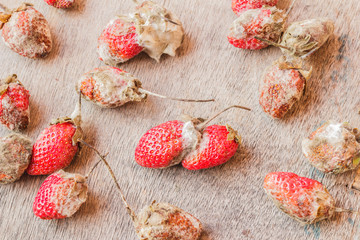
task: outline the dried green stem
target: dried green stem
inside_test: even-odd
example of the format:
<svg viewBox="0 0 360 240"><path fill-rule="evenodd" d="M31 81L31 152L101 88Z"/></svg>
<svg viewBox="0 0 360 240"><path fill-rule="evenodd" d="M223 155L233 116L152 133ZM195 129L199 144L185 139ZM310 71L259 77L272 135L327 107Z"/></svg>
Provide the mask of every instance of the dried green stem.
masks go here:
<svg viewBox="0 0 360 240"><path fill-rule="evenodd" d="M101 155L99 151L94 147L84 141L80 139L79 142L83 144L94 151L101 159L104 163L108 169L112 178L113 179L118 190L121 196L121 198L128 212L128 213L132 219L132 221L135 221L136 217L136 215L134 211L132 210L130 206L127 202L125 196L122 191L117 179L112 169L107 161L103 155Z"/></svg>
<svg viewBox="0 0 360 240"><path fill-rule="evenodd" d="M202 100L185 99L177 98L175 98L169 97L154 93L144 89L140 88L138 90L142 93L154 96L165 99L175 100L175 101L192 102L214 102L215 100L216 99Z"/></svg>
<svg viewBox="0 0 360 240"><path fill-rule="evenodd" d="M231 106L214 115L214 116L209 118L209 119L202 123L197 126L197 128L201 131L203 131L207 124L208 124L213 120L223 113L233 108L238 108L243 109L249 111L251 111L251 109L249 108L237 105L232 105L234 106Z"/></svg>

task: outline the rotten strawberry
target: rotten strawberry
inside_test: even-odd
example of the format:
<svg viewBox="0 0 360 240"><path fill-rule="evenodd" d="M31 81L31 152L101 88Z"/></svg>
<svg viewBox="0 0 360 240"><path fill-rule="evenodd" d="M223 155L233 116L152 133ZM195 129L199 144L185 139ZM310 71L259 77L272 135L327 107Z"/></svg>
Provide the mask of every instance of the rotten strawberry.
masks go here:
<svg viewBox="0 0 360 240"><path fill-rule="evenodd" d="M20 7L14 10L10 10L6 8L4 13L0 13L0 29L2 29L2 37L6 45L11 49L22 56L35 59L36 58L44 58L49 54L52 48L52 42L50 30L48 23L44 16L29 4L22 4Z"/></svg>
<svg viewBox="0 0 360 240"><path fill-rule="evenodd" d="M335 212L351 212L346 210L335 207L335 201L326 188L318 181L304 177L301 177L293 173L287 172L273 172L275 173L270 173L265 177L264 186L265 191L271 200L272 199L276 206L291 217L300 222L306 224L310 224L331 218Z"/></svg>
<svg viewBox="0 0 360 240"><path fill-rule="evenodd" d="M271 7L276 5L278 1L279 0L232 0L232 10L238 15L239 15L244 11L250 9L257 9L261 8L265 6L269 6Z"/></svg>
<svg viewBox="0 0 360 240"><path fill-rule="evenodd" d="M132 58L141 52L144 51L151 57L157 61L159 61L162 54L167 54L171 56L176 56L176 51L182 44L184 33L180 20L172 13L163 7L151 1L146 1L137 6L135 13L118 16L111 20L102 33L98 41L98 52L100 59L109 65L115 65L126 61Z"/></svg>
<svg viewBox="0 0 360 240"><path fill-rule="evenodd" d="M302 151L311 164L318 169L326 173L341 173L358 168L360 161L360 146L359 139L360 141L358 130L351 127L349 123L339 123L332 121L328 121L312 133L311 133L309 137L303 140L302 145Z"/></svg>
<svg viewBox="0 0 360 240"><path fill-rule="evenodd" d="M239 16L232 24L228 38L229 43L238 48L256 50L264 48L268 46L267 42L256 39L255 37L259 37L274 42L278 41L283 31L286 18L286 14L281 10L280 10L275 7L262 7L264 8L246 10L239 14Z"/></svg>
<svg viewBox="0 0 360 240"><path fill-rule="evenodd" d="M29 100L30 96L29 93L18 79L15 74L5 79L0 81L0 122L4 125L9 129L15 131L20 131L26 129L30 121L30 117Z"/></svg>
<svg viewBox="0 0 360 240"><path fill-rule="evenodd" d="M23 174L27 168L29 164L31 156L32 150L32 143L30 139L25 136L18 134L14 133L0 139L0 184L8 184L13 182L19 179Z"/></svg>
<svg viewBox="0 0 360 240"><path fill-rule="evenodd" d="M304 69L302 62L300 59L289 61L282 57L280 60L275 62L267 71L262 80L259 88L260 94L259 102L265 113L269 114L272 117L278 119L283 118L296 102L300 100L304 93L306 82L311 77L311 70L308 71Z"/></svg>
<svg viewBox="0 0 360 240"><path fill-rule="evenodd" d="M146 100L148 95L152 95L157 97L180 101L191 102L211 102L215 99L203 100L181 99L168 97L153 93L142 88L141 82L133 75L115 67L105 66L103 67L97 68L83 75L77 83L76 86L76 91L81 93L82 97L104 108L112 108L119 107L129 102L138 102Z"/></svg>

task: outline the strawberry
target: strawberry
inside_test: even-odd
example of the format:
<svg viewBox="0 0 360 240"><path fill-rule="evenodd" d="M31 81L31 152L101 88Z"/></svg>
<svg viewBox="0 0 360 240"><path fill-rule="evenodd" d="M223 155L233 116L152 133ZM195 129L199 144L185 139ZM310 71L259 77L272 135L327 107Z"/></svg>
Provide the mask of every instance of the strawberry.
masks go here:
<svg viewBox="0 0 360 240"><path fill-rule="evenodd" d="M241 138L237 134L230 126L225 126L213 125L205 128L200 142L197 149L187 156L182 162L182 166L190 170L196 170L209 168L217 166L223 164L233 157L236 152L241 141Z"/></svg>
<svg viewBox="0 0 360 240"><path fill-rule="evenodd" d="M307 56L314 52L322 46L334 32L334 22L328 19L322 18L312 19L292 23L287 29L284 33L281 40L280 45L287 47L285 48L281 47L282 52L287 55L291 55L299 57Z"/></svg>
<svg viewBox="0 0 360 240"><path fill-rule="evenodd" d="M13 134L0 139L0 184L8 184L13 182L19 179L25 171L29 164L32 151L32 143L30 139L25 136L18 134L13 133Z"/></svg>
<svg viewBox="0 0 360 240"><path fill-rule="evenodd" d="M256 9L261 8L264 6L274 6L277 4L278 0L232 0L232 10L238 15L239 15L244 11L250 9Z"/></svg>
<svg viewBox="0 0 360 240"><path fill-rule="evenodd" d="M153 168L166 168L180 163L188 153L194 150L200 138L200 134L198 130L195 129L193 122L189 121L185 123L180 121L174 120L176 121L169 121L159 125L149 130L140 140L135 151L135 159L138 164L144 167Z"/></svg>
<svg viewBox="0 0 360 240"><path fill-rule="evenodd" d="M167 203L154 203L142 209L138 215L134 223L137 235L138 235L139 239L156 239L161 240L174 239L191 240L195 240L199 239L202 232L202 226L199 220L194 217L190 214L179 208Z"/></svg>
<svg viewBox="0 0 360 240"><path fill-rule="evenodd" d="M69 8L74 4L75 0L45 0L46 3L51 6L58 8Z"/></svg>
<svg viewBox="0 0 360 240"><path fill-rule="evenodd" d="M140 166L151 168L166 168L178 164L183 161L183 166L191 170L195 170L217 166L226 162L235 154L240 139L235 131L228 127L215 125L207 127L204 132L205 126L212 120L220 114L234 107L251 110L240 106L231 106L208 120L200 124L199 119L194 119L184 122L176 120L163 123L149 130L140 140L135 151L135 160Z"/></svg>
<svg viewBox="0 0 360 240"><path fill-rule="evenodd" d="M176 50L182 43L184 33L180 21L170 12L161 6L150 1L146 1L137 7L136 12L127 16L123 15L113 18L103 31L98 40L98 47L97 49L100 59L109 65L115 65L126 61L132 58L144 50L148 55L158 61L163 53L175 56Z"/></svg>
<svg viewBox="0 0 360 240"><path fill-rule="evenodd" d="M242 12L239 16L233 23L229 33L228 38L229 43L238 48L256 50L264 48L268 46L266 42L253 38L258 37L275 42L278 41L283 30L286 18L285 12L274 7L264 7L257 9L250 9Z"/></svg>
<svg viewBox="0 0 360 240"><path fill-rule="evenodd" d="M293 173L285 172L276 172L274 173L270 173L265 177L264 184L264 188L270 199L272 199L277 207L288 215L301 223L310 224L326 219L331 218L335 212L342 212L347 210L340 209L335 207L335 201L324 186L320 182L305 177L301 177Z"/></svg>
<svg viewBox="0 0 360 240"><path fill-rule="evenodd" d="M132 58L140 53L144 49L139 44L138 35L134 23L131 18L126 17L122 16L120 17L116 17L112 19L103 31L98 40L98 46L97 50L100 57L100 60L105 62L105 64L114 65L124 62Z"/></svg>
<svg viewBox="0 0 360 240"><path fill-rule="evenodd" d="M46 175L67 167L75 156L78 150L78 143L82 137L80 109L80 104L78 104L71 118L67 117L59 118L52 122L51 126L42 131L35 143L33 147L33 153L31 161L27 171L28 174L33 175Z"/></svg>
<svg viewBox="0 0 360 240"><path fill-rule="evenodd" d="M4 13L0 13L0 20L3 24L0 25L0 30L2 27L2 36L5 43L8 47L17 53L25 57L32 58L42 58L47 56L50 52L52 48L52 42L50 30L48 23L42 14L33 8L31 4L24 4L12 11L8 10Z"/></svg>
<svg viewBox="0 0 360 240"><path fill-rule="evenodd" d="M326 173L342 173L354 169L359 166L360 160L360 151L359 136L357 129L353 129L348 123L337 123L332 121L328 121L311 134L308 138L304 139L302 143L302 149L305 156L314 167Z"/></svg>
<svg viewBox="0 0 360 240"><path fill-rule="evenodd" d="M10 76L4 80L0 81L0 122L6 126L10 130L18 131L26 129L29 123L30 119L29 100L30 96L29 93L18 79L15 74Z"/></svg>
<svg viewBox="0 0 360 240"><path fill-rule="evenodd" d="M304 93L306 80L310 79L311 71L305 71L302 67L302 63L294 61L293 62L289 62L284 59L275 62L267 71L260 85L260 97L259 102L265 112L271 116L271 117L279 119L284 117L284 116L291 108L301 98Z"/></svg>
<svg viewBox="0 0 360 240"><path fill-rule="evenodd" d="M141 87L141 82L134 76L118 68L107 66L97 68L83 75L76 85L76 91L81 93L82 96L87 100L91 101L101 107L110 108L120 107L128 102L143 101L147 98L147 95L151 95L163 98L180 101L191 102L207 102L214 101L214 99L206 100L200 100L184 99L172 98L153 93L142 88Z"/></svg>
<svg viewBox="0 0 360 240"><path fill-rule="evenodd" d="M55 173L54 173L47 177L41 186L35 198L33 205L33 211L36 216L42 219L60 219L70 217L74 214L87 199L87 194L88 188L86 182L86 178L79 174L72 174L61 170Z"/></svg>

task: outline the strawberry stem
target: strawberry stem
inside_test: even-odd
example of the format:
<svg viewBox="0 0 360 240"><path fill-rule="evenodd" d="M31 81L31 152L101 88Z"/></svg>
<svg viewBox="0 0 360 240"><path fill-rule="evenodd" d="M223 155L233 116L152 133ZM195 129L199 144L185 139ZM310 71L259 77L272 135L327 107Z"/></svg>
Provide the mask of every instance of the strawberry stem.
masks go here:
<svg viewBox="0 0 360 240"><path fill-rule="evenodd" d="M102 162L101 158L98 162L96 162L85 176L86 179L90 178L89 177L96 168L100 162ZM104 157L105 159L109 153L106 154L102 156Z"/></svg>
<svg viewBox="0 0 360 240"><path fill-rule="evenodd" d="M109 170L110 174L116 185L121 196L121 198L128 212L128 213L132 219L132 221L135 221L136 217L136 215L134 211L132 210L125 197L123 193L116 177L112 169L107 161L104 156L100 154L100 152L94 147L87 143L81 139L79 139L79 142L83 144L94 151L101 159ZM96 163L95 165L97 165Z"/></svg>
<svg viewBox="0 0 360 240"><path fill-rule="evenodd" d="M285 46L271 41L257 36L254 36L255 39L262 41L270 45L272 45L276 47L283 48L292 52L295 50L291 48Z"/></svg>
<svg viewBox="0 0 360 240"><path fill-rule="evenodd" d="M293 8L296 1L297 0L293 0L288 10L287 11L285 16L287 17L289 15Z"/></svg>
<svg viewBox="0 0 360 240"><path fill-rule="evenodd" d="M234 106L231 106L214 115L214 116L210 118L204 122L198 125L197 128L201 130L198 131L203 131L207 124L208 124L213 120L223 113L229 110L229 109L236 108L245 109L243 110L251 111L251 109L249 108L237 105L232 105Z"/></svg>
<svg viewBox="0 0 360 240"><path fill-rule="evenodd" d="M359 214L359 213L360 212L349 209L335 208L334 211L338 213L342 213L345 212Z"/></svg>
<svg viewBox="0 0 360 240"><path fill-rule="evenodd" d="M168 97L163 95L157 94L141 88L137 89L142 93L158 97L160 98L172 100L186 102L213 102L216 100L214 99L204 100L200 100L186 99L176 98Z"/></svg>

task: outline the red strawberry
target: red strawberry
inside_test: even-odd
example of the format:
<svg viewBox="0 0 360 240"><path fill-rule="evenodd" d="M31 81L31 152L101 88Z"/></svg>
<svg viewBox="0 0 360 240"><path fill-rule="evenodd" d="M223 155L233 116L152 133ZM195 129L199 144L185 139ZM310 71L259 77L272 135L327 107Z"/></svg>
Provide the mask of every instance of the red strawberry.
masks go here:
<svg viewBox="0 0 360 240"><path fill-rule="evenodd" d="M68 166L78 151L78 141L81 140L82 134L81 127L80 105L79 103L71 118L66 117L55 120L50 127L46 128L40 135L33 146L33 153L30 165L27 170L27 173L31 175L45 175L53 173Z"/></svg>
<svg viewBox="0 0 360 240"><path fill-rule="evenodd" d="M65 172L61 170L47 177L40 188L36 196L35 200L33 204L33 208L34 214L38 217L42 219L60 219L72 216L80 207L87 199L87 194L88 188L86 182L86 178L79 174L73 174Z"/></svg>
<svg viewBox="0 0 360 240"><path fill-rule="evenodd" d="M135 151L135 159L138 164L144 167L155 168L166 168L180 163L183 159L185 155L194 150L200 137L200 133L195 129L194 124L190 121L185 123L180 121L170 121L150 129L140 140Z"/></svg>
<svg viewBox="0 0 360 240"><path fill-rule="evenodd" d="M110 65L115 65L119 63L122 63L132 58L141 52L144 48L139 45L138 35L136 31L135 25L132 19L123 16L121 17L117 17L111 20L102 33L98 40L98 53L101 60Z"/></svg>
<svg viewBox="0 0 360 240"><path fill-rule="evenodd" d="M182 166L190 170L197 170L209 168L217 166L222 164L228 161L232 157L233 157L237 150L241 140L236 131L235 131L229 126L225 126L213 125L205 128L202 138L199 144L197 149L187 156L182 162Z"/></svg>
<svg viewBox="0 0 360 240"><path fill-rule="evenodd" d="M233 45L238 48L256 50L264 48L269 45L263 41L253 38L258 37L274 42L278 41L283 30L286 18L285 12L274 7L264 7L259 9L253 9L247 10L241 13L238 18L234 21L229 33L228 38L229 42Z"/></svg>
<svg viewBox="0 0 360 240"><path fill-rule="evenodd" d="M138 164L144 167L155 168L165 168L181 163L185 158L184 167L190 169L199 169L213 167L226 162L234 155L238 146L239 138L236 132L229 127L213 125L207 128L204 133L203 130L206 125L220 114L234 107L251 110L240 106L231 106L208 120L200 124L199 119L195 119L185 122L175 120L161 124L149 130L140 140L135 151L135 159ZM203 133L204 134L201 141L200 138Z"/></svg>
<svg viewBox="0 0 360 240"><path fill-rule="evenodd" d="M201 222L190 214L179 208L174 206L167 203L154 203L142 209L138 215L134 223L137 235L141 239L152 239L165 240L172 239L191 240L195 240L199 239L202 232L202 227Z"/></svg>
<svg viewBox="0 0 360 240"><path fill-rule="evenodd" d="M238 15L239 15L244 11L250 9L256 9L261 8L264 6L274 6L277 4L278 0L232 0L232 10Z"/></svg>
<svg viewBox="0 0 360 240"><path fill-rule="evenodd" d="M12 11L8 11L4 14L0 14L0 21L4 23L0 26L0 30L2 26L2 36L6 45L14 51L23 56L30 58L42 58L48 55L52 48L52 40L48 23L42 14L33 8L31 4L24 4L17 9Z"/></svg>
<svg viewBox="0 0 360 240"><path fill-rule="evenodd" d="M19 179L25 171L29 164L32 151L32 141L25 136L18 134L12 134L4 138L0 138L0 184L8 184L13 182Z"/></svg>
<svg viewBox="0 0 360 240"><path fill-rule="evenodd" d="M45 2L51 6L58 8L68 8L72 6L75 1L76 0L45 0Z"/></svg>
<svg viewBox="0 0 360 240"><path fill-rule="evenodd" d="M161 6L150 1L146 1L136 8L136 12L127 16L119 16L111 20L98 39L98 53L102 61L109 65L115 65L126 61L132 58L144 50L148 55L158 61L163 53L175 56L177 47L179 48L183 40L184 31L179 20L170 12Z"/></svg>
<svg viewBox="0 0 360 240"><path fill-rule="evenodd" d="M153 93L142 88L141 87L141 82L133 75L118 68L107 66L97 68L83 75L76 85L76 91L81 93L82 97L104 108L113 108L122 106L128 102L143 101L147 98L147 95L152 95L157 97L186 102L207 102L214 101L214 99L206 100L198 100L186 99L172 98Z"/></svg>
<svg viewBox="0 0 360 240"><path fill-rule="evenodd" d="M0 81L0 122L4 125L11 130L18 131L26 129L28 125L30 120L29 99L30 95L28 89L27 91L18 79L16 75L12 75L4 80Z"/></svg>
<svg viewBox="0 0 360 240"><path fill-rule="evenodd" d="M270 173L265 177L264 184L264 189L268 195L281 210L296 220L306 224L311 224L326 219L331 218L335 212L341 212L346 210L335 208L335 201L324 186L318 181L303 177L300 177L294 173L280 172L276 172L274 173Z"/></svg>
<svg viewBox="0 0 360 240"><path fill-rule="evenodd" d="M360 160L360 149L359 136L357 130L352 128L348 123L337 123L332 121L328 121L315 131L306 139L303 140L302 147L303 152L313 166L326 173L342 173L354 169L359 166Z"/></svg>
<svg viewBox="0 0 360 240"><path fill-rule="evenodd" d="M297 63L292 63L281 60L275 62L267 71L260 85L260 97L259 102L262 107L264 111L274 118L279 119L285 117L284 116L291 108L301 98L304 93L306 80L310 79L311 71L306 71L302 69L302 65Z"/></svg>

